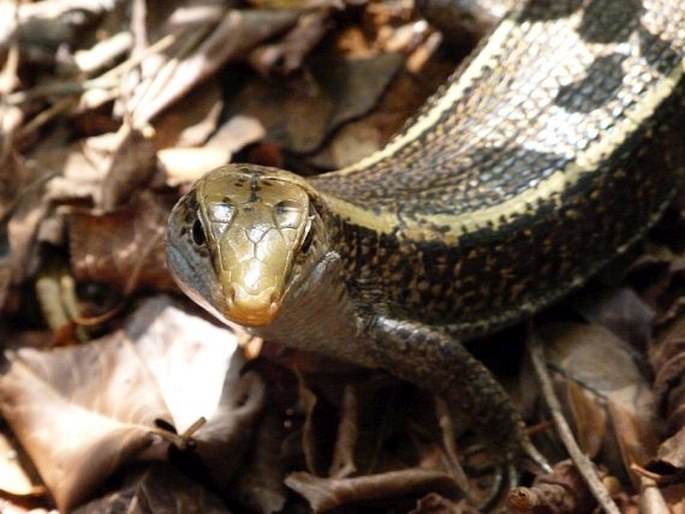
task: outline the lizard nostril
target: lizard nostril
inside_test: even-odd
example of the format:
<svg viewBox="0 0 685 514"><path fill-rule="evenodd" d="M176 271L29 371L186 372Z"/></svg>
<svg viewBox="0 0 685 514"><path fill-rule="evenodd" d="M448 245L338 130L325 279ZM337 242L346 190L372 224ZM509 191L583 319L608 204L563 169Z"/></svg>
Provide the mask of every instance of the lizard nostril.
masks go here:
<svg viewBox="0 0 685 514"><path fill-rule="evenodd" d="M230 310L231 307L232 309L235 304L235 291L234 286L230 285L225 289L225 297L227 305Z"/></svg>

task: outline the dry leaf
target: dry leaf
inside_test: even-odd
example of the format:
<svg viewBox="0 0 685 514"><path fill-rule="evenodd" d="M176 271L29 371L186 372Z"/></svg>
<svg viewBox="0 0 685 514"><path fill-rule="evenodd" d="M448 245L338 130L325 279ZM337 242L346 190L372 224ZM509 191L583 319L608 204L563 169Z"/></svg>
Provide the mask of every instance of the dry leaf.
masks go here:
<svg viewBox="0 0 685 514"><path fill-rule="evenodd" d="M110 339L109 344L89 345L74 349L45 352L22 350L10 356L10 368L0 379L1 411L28 453L61 510L68 510L82 501L124 462L141 451L151 443L150 434L156 418L170 418L158 393L138 364L135 354L129 346Z"/></svg>
<svg viewBox="0 0 685 514"><path fill-rule="evenodd" d="M685 371L685 319L678 318L659 336L650 349L650 359L656 374L654 385L655 393L664 407L668 417L669 432L674 432L685 427L685 394L683 394Z"/></svg>
<svg viewBox="0 0 685 514"><path fill-rule="evenodd" d="M45 487L41 485L39 479L28 472L25 466L21 455L16 446L16 441L12 441L4 434L0 433L0 494L8 494L19 497L26 496L45 495Z"/></svg>
<svg viewBox="0 0 685 514"><path fill-rule="evenodd" d="M38 168L58 171L59 175L48 184L46 201L63 202L78 200L87 201L95 205L102 205L102 199L103 183L111 163L112 156L115 151L117 143L117 133L107 133L95 137L91 137L63 148L49 148L34 155L33 165Z"/></svg>
<svg viewBox="0 0 685 514"><path fill-rule="evenodd" d="M216 130L220 122L221 112L223 108L222 93L218 82L210 81L198 86L191 95L187 95L174 104L162 113L154 120L155 137L156 147L163 149L168 149L176 146L185 147L198 147L205 143Z"/></svg>
<svg viewBox="0 0 685 514"><path fill-rule="evenodd" d="M587 321L600 323L606 327L623 340L628 342L636 349L644 349L651 336L652 326L655 316L654 310L639 297L634 290L624 287L617 287L601 290L598 286L592 288L592 292L582 296L575 302L575 306Z"/></svg>
<svg viewBox="0 0 685 514"><path fill-rule="evenodd" d="M656 375L654 382L654 392L666 417L670 437L663 441L653 462L649 466L657 470L666 477L685 473L685 321L679 316L668 323L660 335L652 344L650 350L650 360Z"/></svg>
<svg viewBox="0 0 685 514"><path fill-rule="evenodd" d="M457 499L461 496L461 492L448 475L439 472L412 469L351 478L340 479L320 478L305 472L291 473L286 479L285 484L307 499L315 513L325 512L343 506L349 507L360 502L370 503L377 502L387 507L391 503L400 502L408 497L420 497L432 491L448 498Z"/></svg>
<svg viewBox="0 0 685 514"><path fill-rule="evenodd" d="M11 354L8 368L0 379L0 409L27 451L60 508L68 510L87 498L99 485L125 462L150 446L152 433L158 433L157 420L163 420L167 426L176 426L180 433L201 416L222 419L216 426L225 426L232 413L225 411L217 415L217 409L231 403L236 391L222 390L231 357L236 348L235 339L230 331L184 312L164 297L148 301L131 317L125 328L91 344L46 352L25 349ZM237 433L224 433L224 438L233 437L232 448L243 444L247 430L243 425ZM240 381L240 398L248 397L244 404L235 406L240 421L240 412L255 404ZM163 455L166 445L158 444L147 449L146 455Z"/></svg>
<svg viewBox="0 0 685 514"><path fill-rule="evenodd" d="M130 292L139 287L151 287L162 290L176 290L176 286L168 271L165 260L163 235L172 201L168 198L146 191L133 197L129 203L108 214L97 214L83 210L72 210L65 215L69 237L71 263L74 276L81 282L102 282L122 292ZM103 238L101 234L107 234L107 238Z"/></svg>
<svg viewBox="0 0 685 514"><path fill-rule="evenodd" d="M297 21L298 13L294 11L227 10L218 24L199 41L198 36L204 34L196 27L180 37L186 37L186 46L192 41L196 46L193 50L185 54L169 56L169 61L156 66L152 75L136 86L136 91L141 95L134 95L130 103L135 106L134 117L134 126L142 126L179 98L216 71L228 60L240 57L257 44L283 31ZM159 69L164 66L164 70Z"/></svg>
<svg viewBox="0 0 685 514"><path fill-rule="evenodd" d="M417 501L416 506L409 514L480 514L477 509L468 505L463 499L458 502L454 502L434 493L430 493Z"/></svg>
<svg viewBox="0 0 685 514"><path fill-rule="evenodd" d="M17 283L25 279L34 272L38 262L37 250L36 245L39 227L50 211L50 205L44 200L43 187L39 187L21 196L21 200L13 211L7 225L7 240L9 248L9 259L11 266L12 282Z"/></svg>
<svg viewBox="0 0 685 514"><path fill-rule="evenodd" d="M101 514L105 512L124 512L131 514L227 514L231 512L220 499L200 484L192 480L170 465L161 463L153 463L143 468L129 472L122 489L87 504L73 511L73 514Z"/></svg>
<svg viewBox="0 0 685 514"><path fill-rule="evenodd" d="M184 183L193 182L212 169L230 162L233 153L252 143L259 141L265 134L264 128L256 119L239 115L232 118L226 123L200 148L189 148L175 147L158 152L158 156L165 169L167 185L174 186Z"/></svg>
<svg viewBox="0 0 685 514"><path fill-rule="evenodd" d="M558 323L540 330L547 343L546 352L548 362L574 384L563 386L572 400L573 422L583 436L581 443L585 442L589 445L583 451L599 450L600 444L594 439L601 438L601 448L605 457L604 462L617 473L621 473L621 459L624 468L629 469L632 463L643 464L654 454L660 432L660 424L656 414L656 406L649 385L632 359L632 352L626 344L606 329L597 325L566 324ZM610 422L603 431L593 433L592 423L602 422L605 416ZM598 408L606 408L606 413L586 417L587 413ZM611 451L619 451L618 461L611 459Z"/></svg>
<svg viewBox="0 0 685 514"><path fill-rule="evenodd" d="M280 42L256 48L250 54L248 61L263 75L268 75L275 69L284 74L288 74L301 67L305 57L322 39L328 31L327 23L332 13L332 9L321 9L306 13L298 19L295 26Z"/></svg>
<svg viewBox="0 0 685 514"><path fill-rule="evenodd" d="M110 211L128 201L133 193L149 182L156 170L156 149L151 139L138 130L127 125L123 125L117 134L116 142L109 167L102 185L102 197L100 207L106 211Z"/></svg>
<svg viewBox="0 0 685 514"><path fill-rule="evenodd" d="M254 450L247 465L242 471L236 487L238 496L242 503L262 514L270 514L281 511L287 499L287 492L284 484L285 474L283 467L283 424L280 415L270 409L265 409L264 417L257 427L253 446Z"/></svg>
<svg viewBox="0 0 685 514"><path fill-rule="evenodd" d="M537 476L531 487L516 487L507 494L507 504L508 512L515 514L526 514L534 512L549 514L572 514L589 513L596 506L596 502L584 482L582 477L578 472L574 464L570 460L558 462L551 473Z"/></svg>
<svg viewBox="0 0 685 514"><path fill-rule="evenodd" d="M358 117L370 111L378 102L381 95L399 70L403 60L402 56L398 54L388 53L365 59L354 59L350 60L337 57L325 56L313 65L313 73L325 89L334 97L336 108L328 127L329 132L345 122Z"/></svg>
<svg viewBox="0 0 685 514"><path fill-rule="evenodd" d="M5 220L0 219L0 310L4 306L12 280L12 268L10 256L9 242L7 236L7 232Z"/></svg>
<svg viewBox="0 0 685 514"><path fill-rule="evenodd" d="M314 63L312 71L317 80L309 76L301 77L297 83L294 79L289 90L277 84L268 84L254 80L230 101L228 109L258 119L266 130L267 138L280 144L284 149L296 153L307 153L317 150L328 136L343 123L364 114L375 106L379 98L400 66L403 59L397 54L388 54L366 59L346 60L339 55L329 53ZM348 159L356 158L348 155Z"/></svg>

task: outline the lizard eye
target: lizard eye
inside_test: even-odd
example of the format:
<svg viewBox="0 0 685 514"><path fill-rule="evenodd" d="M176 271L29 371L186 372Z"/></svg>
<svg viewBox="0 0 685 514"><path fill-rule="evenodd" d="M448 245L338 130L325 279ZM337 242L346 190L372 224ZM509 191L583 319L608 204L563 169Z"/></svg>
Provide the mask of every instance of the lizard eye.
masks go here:
<svg viewBox="0 0 685 514"><path fill-rule="evenodd" d="M297 228L301 222L303 213L302 214L302 209L298 203L290 200L284 200L277 203L274 207L274 217L279 227L284 228Z"/></svg>
<svg viewBox="0 0 685 514"><path fill-rule="evenodd" d="M206 237L204 229L200 220L196 219L193 224L191 230L191 235L193 240L195 244L199 246L203 246L206 242Z"/></svg>

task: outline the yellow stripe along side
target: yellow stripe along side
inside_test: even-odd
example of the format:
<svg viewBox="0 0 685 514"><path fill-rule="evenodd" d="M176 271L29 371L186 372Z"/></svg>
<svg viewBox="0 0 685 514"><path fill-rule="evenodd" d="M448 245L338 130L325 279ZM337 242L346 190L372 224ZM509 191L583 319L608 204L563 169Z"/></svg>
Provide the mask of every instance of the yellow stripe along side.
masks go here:
<svg viewBox="0 0 685 514"><path fill-rule="evenodd" d="M575 153L572 160L567 167L554 172L536 185L496 205L460 215L439 214L431 215L421 215L422 225L409 226L402 224L404 234L415 239L438 239L449 245L457 245L460 235L488 227L495 229L515 215L524 213L539 201L554 197L575 184L586 174L594 172L605 158L612 153L653 114L657 107L670 96L685 73L685 59L680 66L662 78L656 86L651 88L633 108L625 111L623 119L615 125L612 130L603 132L598 140L588 146L586 150ZM491 35L487 44L437 102L404 132L393 139L383 148L355 164L332 173L338 177L351 175L392 156L396 152L423 135L464 94L465 90L478 80L485 65L495 65L503 43L517 25L516 14L504 20ZM324 195L334 211L349 222L383 234L393 233L400 224L396 213L386 210L374 212L341 199ZM451 227L448 232L427 232L426 224ZM349 179L354 180L364 179L362 174Z"/></svg>

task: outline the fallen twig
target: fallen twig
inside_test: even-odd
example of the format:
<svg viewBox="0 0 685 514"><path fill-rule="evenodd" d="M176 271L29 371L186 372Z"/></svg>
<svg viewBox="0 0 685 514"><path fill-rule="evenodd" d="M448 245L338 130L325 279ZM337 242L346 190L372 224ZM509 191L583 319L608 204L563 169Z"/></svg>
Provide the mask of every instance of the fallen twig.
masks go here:
<svg viewBox="0 0 685 514"><path fill-rule="evenodd" d="M562 413L560 403L554 391L551 377L547 369L544 352L544 347L542 342L531 327L528 338L528 348L535 373L541 387L543 397L548 407L558 434L569 455L592 494L606 514L620 514L618 507L598 477L593 463L582 451L578 445L568 424Z"/></svg>

